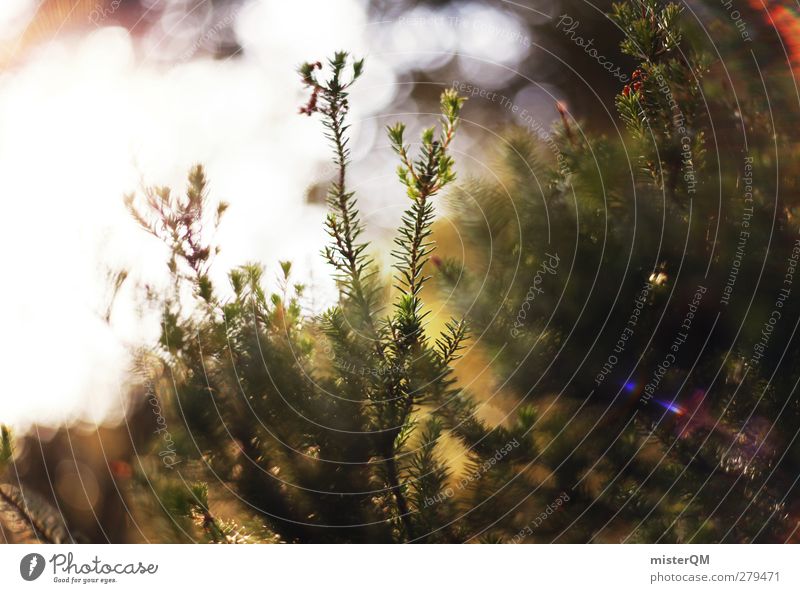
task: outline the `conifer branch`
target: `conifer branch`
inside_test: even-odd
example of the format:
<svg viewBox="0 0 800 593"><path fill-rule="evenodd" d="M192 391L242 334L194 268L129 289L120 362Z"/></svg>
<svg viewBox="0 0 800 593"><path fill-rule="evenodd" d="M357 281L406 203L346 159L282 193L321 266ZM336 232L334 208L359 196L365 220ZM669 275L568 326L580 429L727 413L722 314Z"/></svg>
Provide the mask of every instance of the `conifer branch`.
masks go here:
<svg viewBox="0 0 800 593"><path fill-rule="evenodd" d="M324 254L328 262L338 271L340 285L346 295L354 300L373 339L379 346L378 333L373 317L374 289L368 285L375 272L373 259L366 253L367 243L357 241L363 232L354 193L347 190L346 179L350 152L348 144L346 117L349 110L348 90L363 73L363 60L357 60L352 63L351 79L345 81L343 77L348 60L347 52L337 52L328 64L332 71L331 79L321 82L316 71L323 69L321 62L304 63L299 70L304 84L312 89L312 94L308 104L299 111L310 116L314 113L321 113L326 137L331 143L334 153L333 161L338 170L337 179L329 188L328 202L331 212L326 219L327 231L332 240L332 245L325 248Z"/></svg>
<svg viewBox="0 0 800 593"><path fill-rule="evenodd" d="M76 533L70 533L63 520L59 511L42 498L30 491L25 492L14 486L7 484L0 484L0 518L12 521L23 527L22 532L27 539L16 543L71 543L84 541L81 535Z"/></svg>

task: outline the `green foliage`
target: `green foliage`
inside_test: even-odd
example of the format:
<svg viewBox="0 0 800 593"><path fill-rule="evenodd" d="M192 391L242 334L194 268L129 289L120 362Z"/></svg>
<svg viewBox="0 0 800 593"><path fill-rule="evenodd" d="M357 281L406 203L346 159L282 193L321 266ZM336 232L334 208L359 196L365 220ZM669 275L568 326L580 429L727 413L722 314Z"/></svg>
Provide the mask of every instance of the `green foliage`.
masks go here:
<svg viewBox="0 0 800 593"><path fill-rule="evenodd" d="M626 34L620 45L623 52L644 61L653 61L665 54L678 50L682 37L678 24L678 19L683 9L679 5L670 3L665 5L657 0L638 0L634 2L622 2L613 4L610 16Z"/></svg>
<svg viewBox="0 0 800 593"><path fill-rule="evenodd" d="M2 470L7 463L10 462L13 457L13 436L9 427L0 424L0 470Z"/></svg>
<svg viewBox="0 0 800 593"><path fill-rule="evenodd" d="M363 406L367 429L372 436L368 445L379 462L376 472L393 501L391 515L398 538L416 541L429 537L435 523L446 525L453 521L448 504L429 512L425 505L426 496L443 484L449 471L434 459L433 450L444 426L469 449L476 444L469 438L488 436L489 431L474 418L474 408L468 396L455 387L452 366L467 334L464 322L453 320L431 345L424 326L427 315L420 293L429 278L424 271L433 251L432 228L434 217L432 198L455 179L454 162L448 151L458 126L463 99L450 89L441 94L441 131L429 128L422 132L419 156L413 157L404 139L405 126L400 123L388 128L388 137L400 159L397 176L406 187L410 205L403 215L393 251L395 278L392 313L382 318L374 280L379 274L363 243L356 243L362 228L353 194L345 188L346 164L345 110L336 108L347 103L341 95L350 85L338 82L346 61L339 53L330 64L334 76L326 83L321 83L313 73L318 67L306 64L301 70L305 83L312 88L313 111L320 112L334 149L334 162L339 168L339 182L333 184L329 200L328 228L332 241L323 253L338 273L341 302L323 316L322 327L340 360L359 360L366 369L380 369L360 377L338 368L333 384ZM426 427L416 446L423 452L409 448L419 410L430 405Z"/></svg>
<svg viewBox="0 0 800 593"><path fill-rule="evenodd" d="M781 169L776 180L775 162L793 163L799 146L794 126L775 127L759 114L776 110L753 84L736 97L739 107L728 97L720 66L707 67L702 47L684 47L691 36L679 31L679 8L645 0L615 5L613 17L627 35L622 48L642 61L631 83L617 98L617 108L631 135L612 140L582 124L585 137L577 138L565 120L557 129L559 163L525 131L514 132L497 158L498 183L470 179L450 197L465 244L471 247L464 262L452 259L443 268L447 291L470 310L469 321L511 389L541 412L534 422L541 478L530 494L532 513L567 490L569 509L519 536L527 541L760 542L786 541L794 528L788 501L795 489L800 402L795 387L798 373L792 362L799 354L793 326L799 312L796 299L775 306L798 237L793 171ZM644 391L669 353L675 355L651 395ZM714 160L702 168L704 138L715 138ZM789 321L772 330L765 326L774 307ZM758 342L770 332L770 346L762 352ZM788 89L792 81L774 78L779 89ZM734 31L719 44L740 42ZM707 292L693 306L699 286Z"/></svg>
<svg viewBox="0 0 800 593"><path fill-rule="evenodd" d="M303 286L294 282L290 261L275 267L278 288L270 291L262 264L249 262L228 272L229 290L214 286L209 272L218 249L212 238L226 207L211 200L202 166L191 169L185 196L157 187L126 199L135 220L167 246L174 289L155 300L163 313L160 343L141 359L156 382L182 466L157 470L156 497L178 540L320 542L607 541L780 541L792 532L787 496L795 486L800 408L794 388L798 373L785 365L800 354L788 322L774 332L787 348L763 348L756 362L752 353L770 313L753 306L754 290L769 294L781 289L798 231L799 202L792 192L781 193L782 209L769 198L794 181L769 175L775 149L788 162L799 152L790 127L765 121L770 105L752 93L742 94L733 110L722 82L675 5L646 0L614 5L612 17L626 35L621 48L640 63L615 101L628 135L613 139L582 126L578 136L564 109L554 132L555 159L527 132L515 130L498 156L498 180L468 179L456 187L452 145L465 101L450 89L442 94L439 125L424 129L413 154L402 122L386 129L408 201L393 243L391 282L372 256L349 177L349 93L365 66L341 51L326 63L305 63L298 70L310 97L300 112L321 119L337 174L327 193L329 243L322 251L339 288L337 303L316 318L302 312ZM509 401L505 420L493 426L480 417L478 401L462 387L460 359L469 340L468 325L482 338L474 349L490 358ZM469 247L464 260L435 256L435 202L448 189L455 222ZM469 317L449 319L438 334L431 330L432 262L455 303ZM763 183L745 198L740 181L748 166ZM645 389L669 351L676 356L646 398ZM718 147L708 168L705 142L713 130ZM723 293L733 262L737 265L735 293ZM797 319L799 304L787 301L784 319ZM232 498L243 507L227 512ZM747 228L746 249L737 249ZM747 144L736 144L746 128Z"/></svg>
<svg viewBox="0 0 800 593"><path fill-rule="evenodd" d="M704 139L699 120L703 105L701 80L708 67L708 57L681 49L682 33L679 20L683 8L675 4L663 5L655 0L615 3L610 16L627 35L620 45L623 52L640 60L639 68L631 75L631 81L616 98L616 105L622 119L636 140L641 163L659 187L667 190L672 197L679 196L685 197L696 193L704 154Z"/></svg>
<svg viewBox="0 0 800 593"><path fill-rule="evenodd" d="M355 195L348 188L348 92L364 68L341 51L328 62L326 79L320 62L301 65L300 74L311 95L301 113L320 116L338 173L328 192L329 213L325 225L331 241L322 253L332 268L339 290L339 302L316 319L305 316L299 302L305 287L291 282L291 262L280 262L277 291L267 294L261 264L246 264L229 272L230 298L214 286L208 273L218 249L211 240L226 205L212 206L202 166L191 169L185 196L175 197L168 188L146 189L142 200L128 195L127 204L138 223L167 246L174 289L157 302L163 311L161 345L154 352L158 365L141 358L161 379L158 384L179 455L209 467L208 483L223 482L283 541L461 541L479 529L465 521L454 527L467 495L431 507L426 501L456 477L437 451L443 438L452 439L474 465L482 463L514 438L507 429L491 429L477 418L475 402L457 386L453 366L467 338L466 323L452 319L440 335L429 338L422 292L429 277L425 270L433 252L433 198L456 179L450 150L464 100L451 91L442 93L440 130L425 129L416 157L404 143L402 123L387 130L400 161L399 176L410 198L394 244L394 284L388 304L382 274L361 238L364 229ZM206 490L166 478L160 489L167 514L201 527L207 541L227 541L226 523L212 515ZM498 466L518 462L531 447L523 447L499 461Z"/></svg>
<svg viewBox="0 0 800 593"><path fill-rule="evenodd" d="M208 486L204 483L195 483L187 484L169 483L160 491L160 499L170 519L185 519L199 525L210 542L217 543L229 543L227 535L209 509L208 496Z"/></svg>

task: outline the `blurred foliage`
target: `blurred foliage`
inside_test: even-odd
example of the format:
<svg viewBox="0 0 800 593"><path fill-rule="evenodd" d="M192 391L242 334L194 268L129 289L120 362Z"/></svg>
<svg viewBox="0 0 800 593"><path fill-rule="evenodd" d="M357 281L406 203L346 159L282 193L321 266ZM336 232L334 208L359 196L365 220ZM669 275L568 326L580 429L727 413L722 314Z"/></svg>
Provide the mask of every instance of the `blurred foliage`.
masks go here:
<svg viewBox="0 0 800 593"><path fill-rule="evenodd" d="M736 77L738 107L733 107L724 69L708 58L710 47L685 48L687 38L698 39L676 7L647 0L616 5L612 17L627 34L621 48L641 61L631 84L622 89L615 102L630 134L616 139L587 132L582 123L565 116L558 128L555 155L523 132L512 133L498 155L500 181L471 180L450 197L463 240L470 248L466 261L444 260L447 291L470 309L470 321L521 401L549 409L533 428L543 446L542 462L548 468L542 483L532 494L541 509L569 484L569 511L545 522L528 538L534 541L782 542L792 536L798 511L792 502L796 487L800 402L795 389L799 376L792 362L800 354L795 336L799 310L792 279L799 232L793 167L775 172L776 163L794 163L798 148L796 126L777 124L794 116L768 103L792 98L790 76L773 67L769 100L743 64ZM720 47L739 45L737 31L715 40Z"/></svg>

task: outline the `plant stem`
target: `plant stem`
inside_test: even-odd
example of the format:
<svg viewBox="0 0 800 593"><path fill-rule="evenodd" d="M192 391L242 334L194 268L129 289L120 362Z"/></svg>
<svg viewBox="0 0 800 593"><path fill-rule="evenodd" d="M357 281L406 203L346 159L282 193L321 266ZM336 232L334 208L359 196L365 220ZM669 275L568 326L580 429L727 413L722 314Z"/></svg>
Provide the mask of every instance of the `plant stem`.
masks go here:
<svg viewBox="0 0 800 593"><path fill-rule="evenodd" d="M413 525L408 504L399 482L399 478L396 460L394 456L394 447L392 446L391 454L386 456L385 464L387 472L387 480L393 493L401 522L408 538L413 540L414 534Z"/></svg>

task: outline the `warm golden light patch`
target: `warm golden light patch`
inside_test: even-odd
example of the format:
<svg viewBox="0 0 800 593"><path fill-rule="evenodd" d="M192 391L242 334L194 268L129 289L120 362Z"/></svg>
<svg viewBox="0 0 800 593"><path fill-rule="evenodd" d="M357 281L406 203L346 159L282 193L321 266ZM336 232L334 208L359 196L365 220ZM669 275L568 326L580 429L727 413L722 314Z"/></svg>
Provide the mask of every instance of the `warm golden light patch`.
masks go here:
<svg viewBox="0 0 800 593"><path fill-rule="evenodd" d="M32 48L38 45L49 41L66 32L92 28L98 26L92 22L99 15L108 14L111 4L116 0L42 0L26 25L18 35L9 38L0 43L0 67L5 67L12 64L20 59Z"/></svg>

